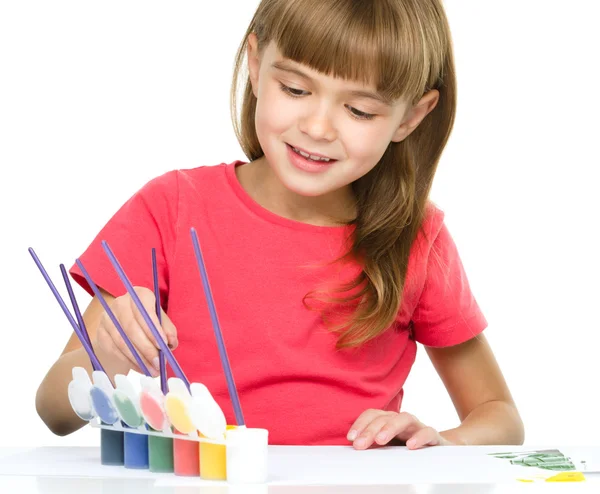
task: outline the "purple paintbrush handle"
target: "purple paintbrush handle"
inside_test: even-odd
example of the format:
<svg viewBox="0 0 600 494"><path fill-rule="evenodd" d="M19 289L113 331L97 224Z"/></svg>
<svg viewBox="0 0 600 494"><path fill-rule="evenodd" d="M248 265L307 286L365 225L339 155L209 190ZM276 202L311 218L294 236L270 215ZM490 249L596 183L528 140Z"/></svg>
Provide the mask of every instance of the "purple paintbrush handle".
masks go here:
<svg viewBox="0 0 600 494"><path fill-rule="evenodd" d="M65 267L61 262L60 267L59 265L63 278L78 324L82 334L89 346L93 349L86 326L81 313L67 272ZM96 365L92 361L92 366L93 370L99 370Z"/></svg>
<svg viewBox="0 0 600 494"><path fill-rule="evenodd" d="M137 363L142 372L146 375L151 377L151 373L146 366L132 343L125 332L98 288L91 278L89 274L79 259L75 262L82 272L90 287L96 296L127 346Z"/></svg>
<svg viewBox="0 0 600 494"><path fill-rule="evenodd" d="M82 333L76 321L75 321L51 279L32 247L29 251L33 259L47 283L76 334L81 342L89 357L93 368L97 368L104 372L104 370L97 358L93 350Z"/></svg>
<svg viewBox="0 0 600 494"><path fill-rule="evenodd" d="M85 323L82 316L71 284L65 267L62 263L59 265L68 294L72 304L76 319L78 323L82 333L88 343L91 347L91 341L89 337Z"/></svg>
<svg viewBox="0 0 600 494"><path fill-rule="evenodd" d="M189 382L186 377L174 356L164 341L154 323L147 312L120 264L106 241L102 241L102 246L108 256L110 261L137 307L164 354L177 377L183 381L189 390Z"/></svg>
<svg viewBox="0 0 600 494"><path fill-rule="evenodd" d="M229 394L232 401L238 426L244 426L245 424L237 390L234 380L222 335L206 271L197 234L195 229L191 227L191 234L196 258L202 281L203 286L218 347L220 357L222 365L226 378Z"/></svg>
<svg viewBox="0 0 600 494"><path fill-rule="evenodd" d="M153 284L155 299L155 308L157 317L160 325L162 326L161 303L159 285L156 253L156 249L152 248L152 262L153 280ZM168 392L167 378L166 369L166 362L163 351L161 349L158 353L159 357L159 366L161 390L165 396Z"/></svg>

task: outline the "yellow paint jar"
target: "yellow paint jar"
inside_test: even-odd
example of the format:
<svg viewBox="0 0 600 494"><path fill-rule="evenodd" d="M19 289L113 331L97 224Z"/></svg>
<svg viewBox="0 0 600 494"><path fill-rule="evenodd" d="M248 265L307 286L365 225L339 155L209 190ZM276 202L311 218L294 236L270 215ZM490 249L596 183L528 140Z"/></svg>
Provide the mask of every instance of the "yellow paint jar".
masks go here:
<svg viewBox="0 0 600 494"><path fill-rule="evenodd" d="M200 442L200 452L199 456L200 470L200 478L208 480L227 480L226 459L226 446L224 445ZM233 425L229 425L225 428L228 430L236 429L238 427Z"/></svg>

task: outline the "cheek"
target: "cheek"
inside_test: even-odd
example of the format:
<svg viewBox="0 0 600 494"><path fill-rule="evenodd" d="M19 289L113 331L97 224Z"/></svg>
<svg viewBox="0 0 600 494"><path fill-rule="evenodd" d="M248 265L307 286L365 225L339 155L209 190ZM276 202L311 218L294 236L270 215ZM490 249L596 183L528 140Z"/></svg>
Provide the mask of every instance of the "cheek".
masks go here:
<svg viewBox="0 0 600 494"><path fill-rule="evenodd" d="M350 158L356 160L363 160L377 163L385 151L391 140L392 134L387 125L378 125L372 122L365 123L359 122L355 124L344 133L344 141L346 150Z"/></svg>
<svg viewBox="0 0 600 494"><path fill-rule="evenodd" d="M255 121L259 134L267 132L271 132L275 130L279 125L277 117L277 113L274 111L275 105L269 104L262 98L257 106L255 117Z"/></svg>
<svg viewBox="0 0 600 494"><path fill-rule="evenodd" d="M257 107L255 115L255 125L257 136L263 152L269 155L272 147L280 134L283 132L281 128L276 114L273 110L273 105L265 104L263 100L259 100L261 103Z"/></svg>
<svg viewBox="0 0 600 494"><path fill-rule="evenodd" d="M296 119L294 112L294 102L290 102L277 88L269 87L265 87L260 94L257 104L255 119L258 134L263 135L267 132L273 133L282 132L288 129Z"/></svg>

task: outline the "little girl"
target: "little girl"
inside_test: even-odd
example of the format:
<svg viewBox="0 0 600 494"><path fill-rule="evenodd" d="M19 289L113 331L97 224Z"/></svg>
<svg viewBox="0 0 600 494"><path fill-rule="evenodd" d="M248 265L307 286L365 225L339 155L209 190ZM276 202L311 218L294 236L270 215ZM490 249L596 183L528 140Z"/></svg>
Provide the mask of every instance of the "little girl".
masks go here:
<svg viewBox="0 0 600 494"><path fill-rule="evenodd" d="M487 324L470 289L460 258L440 211L428 199L436 168L452 127L455 113L456 87L450 35L441 0L262 0L245 34L237 56L232 91L232 107L236 132L248 161L171 171L147 183L117 211L80 258L99 286L146 364L158 373L158 346L100 246L102 240L108 241L151 315L154 311L150 249L157 249L163 315L161 330L190 381L205 383L231 423L235 421L189 234L191 226L198 232L227 349L247 424L269 429L271 444L326 445L351 444L357 449L400 442L411 449L448 444L521 444L524 426L482 331ZM424 345L455 406L462 423L452 430L437 431L401 409L404 383L415 360L417 343ZM74 335L39 387L36 403L41 418L55 434L69 434L84 425L68 405L67 388L73 366L92 367ZM109 375L140 369L95 297L83 315L93 347ZM236 102L244 59L249 67L240 107ZM70 275L92 294L76 265Z"/></svg>

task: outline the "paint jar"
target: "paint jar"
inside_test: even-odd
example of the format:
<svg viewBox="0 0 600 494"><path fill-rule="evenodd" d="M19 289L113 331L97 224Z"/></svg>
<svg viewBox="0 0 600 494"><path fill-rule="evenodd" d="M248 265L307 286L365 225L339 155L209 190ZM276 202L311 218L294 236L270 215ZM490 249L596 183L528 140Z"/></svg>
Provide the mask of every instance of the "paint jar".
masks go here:
<svg viewBox="0 0 600 494"><path fill-rule="evenodd" d="M130 432L124 432L124 467L130 469L148 469L149 465L148 438L147 434L142 434Z"/></svg>
<svg viewBox="0 0 600 494"><path fill-rule="evenodd" d="M206 442L200 442L199 452L200 468L200 475L202 479L209 480L226 480L227 476L226 459L226 448L225 444L214 444ZM228 430L232 430L237 428L237 426L229 425L225 428Z"/></svg>
<svg viewBox="0 0 600 494"><path fill-rule="evenodd" d="M131 383L124 374L117 374L115 377L116 388L112 396L114 405L118 413L123 424L127 428L137 429L144 426L144 421L139 406L139 400L136 392ZM134 469L147 469L149 465L148 442L148 435L131 432L124 432L124 464L125 468Z"/></svg>
<svg viewBox="0 0 600 494"><path fill-rule="evenodd" d="M199 465L199 451L198 442L193 440L179 439L173 439L173 450L174 472L176 476L200 476Z"/></svg>
<svg viewBox="0 0 600 494"><path fill-rule="evenodd" d="M231 483L266 483L268 475L268 430L255 428L238 427L238 428L226 431L226 443L227 481Z"/></svg>
<svg viewBox="0 0 600 494"><path fill-rule="evenodd" d="M119 421L119 415L112 401L112 396L114 389L105 373L95 370L92 374L94 385L90 391L91 400L96 413L103 425L113 425ZM123 432L119 431L113 431L101 429L101 463L104 465L124 465L124 441Z"/></svg>
<svg viewBox="0 0 600 494"><path fill-rule="evenodd" d="M200 442L199 447L199 460L200 478L207 480L226 480L226 446L224 445Z"/></svg>
<svg viewBox="0 0 600 494"><path fill-rule="evenodd" d="M141 412L149 426L149 430L153 432L158 432L163 431L170 432L171 429L164 410L164 396L152 378L145 376L140 377L142 389L139 401ZM148 440L149 464L149 471L157 473L172 473L174 469L173 446L173 439L169 437L164 437L149 435Z"/></svg>
<svg viewBox="0 0 600 494"><path fill-rule="evenodd" d="M168 437L162 437L151 435L148 438L149 466L149 471L157 473L170 473L174 472L174 462L173 439Z"/></svg>
<svg viewBox="0 0 600 494"><path fill-rule="evenodd" d="M124 436L123 432L104 429L101 429L101 438L100 442L101 456L101 464L108 466L124 466Z"/></svg>
<svg viewBox="0 0 600 494"><path fill-rule="evenodd" d="M106 465L124 465L124 441L123 432L119 431L113 431L105 429L101 429L101 464ZM91 390L91 398L95 409L103 425L114 425L118 420L118 414L109 397L101 388L94 386Z"/></svg>
<svg viewBox="0 0 600 494"><path fill-rule="evenodd" d="M178 378L170 378L169 383L170 391L165 398L165 409L168 417L176 432L184 435L197 433L189 414L188 406L190 399L187 388ZM193 440L179 439L173 439L174 475L183 476L199 476L199 451L198 442Z"/></svg>

